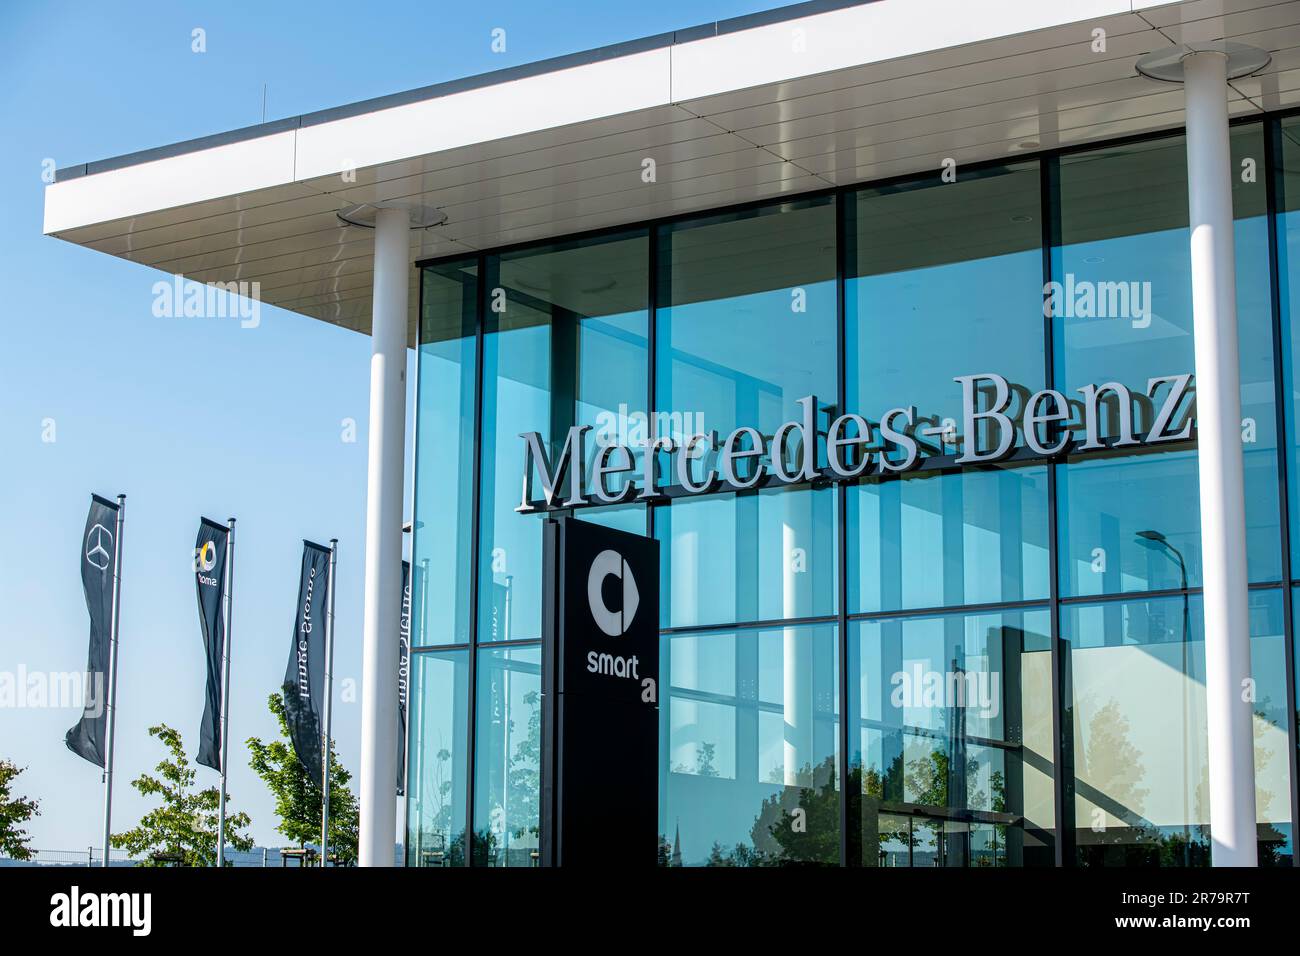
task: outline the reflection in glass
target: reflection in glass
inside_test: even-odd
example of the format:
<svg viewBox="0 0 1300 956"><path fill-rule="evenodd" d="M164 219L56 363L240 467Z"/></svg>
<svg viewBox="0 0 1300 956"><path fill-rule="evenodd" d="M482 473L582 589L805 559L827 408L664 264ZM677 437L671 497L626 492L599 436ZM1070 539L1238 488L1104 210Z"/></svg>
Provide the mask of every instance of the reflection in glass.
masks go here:
<svg viewBox="0 0 1300 956"><path fill-rule="evenodd" d="M955 436L962 429L961 389L953 377L989 372L1001 374L1015 387L1010 414L1016 418L1029 394L1042 389L1045 375L1039 166L1033 162L963 173L956 183L942 183L935 177L863 189L845 198L848 275L845 282L848 407L874 421L892 407L916 405L919 418L942 428L949 419ZM935 453L957 450L951 440Z"/></svg>
<svg viewBox="0 0 1300 956"><path fill-rule="evenodd" d="M541 608L541 518L535 514L518 514L524 462L523 432L540 432L555 463L571 425L592 425L587 444L588 468L601 444L632 444L644 440L647 426L645 408L648 393L647 306L648 237L643 231L584 241L572 241L487 258L484 353L483 438L479 620L479 640L539 639ZM541 495L541 483L534 465L533 494Z"/></svg>
<svg viewBox="0 0 1300 956"><path fill-rule="evenodd" d="M655 434L680 441L689 435L717 431L722 438L739 426L753 426L769 437L780 424L801 417L798 399L815 394L822 410L836 402L835 208L832 200L823 197L664 225L659 232L656 423ZM664 484L676 482L675 474L666 471ZM818 420L825 429L825 411Z"/></svg>
<svg viewBox="0 0 1300 956"><path fill-rule="evenodd" d="M857 715L857 727L850 730L850 786L860 793L860 853L863 866L998 866L1051 865L1054 858L1053 735L1049 614L1045 609L982 614L893 618L853 623L850 635L851 711Z"/></svg>
<svg viewBox="0 0 1300 956"><path fill-rule="evenodd" d="M531 645L480 649L478 658L473 857L474 866L525 867L538 865L538 841L540 821L540 759L541 737L540 647Z"/></svg>
<svg viewBox="0 0 1300 956"><path fill-rule="evenodd" d="M407 866L441 867L465 865L466 760L468 707L468 650L418 652L411 655L413 687L410 699L408 761Z"/></svg>
<svg viewBox="0 0 1300 956"><path fill-rule="evenodd" d="M1280 120L1277 155L1279 167L1275 174L1277 211L1276 220L1277 276L1282 319L1285 395L1286 446L1289 454L1287 477L1290 505L1290 537L1293 568L1300 567L1300 116ZM1269 416L1262 411L1258 417L1261 423Z"/></svg>
<svg viewBox="0 0 1300 956"><path fill-rule="evenodd" d="M835 544L838 500L834 489L775 489L754 494L675 499L670 507L656 509L655 532L661 543L661 624L665 628L830 615L836 612L837 550Z"/></svg>
<svg viewBox="0 0 1300 956"><path fill-rule="evenodd" d="M1097 595L1183 587L1184 576L1191 587L1201 585L1199 486L1195 452L1167 452L1158 454L1077 460L1057 467L1061 578L1063 591L1069 595ZM1180 561L1171 560L1168 552L1152 549L1143 531L1156 531L1180 553Z"/></svg>
<svg viewBox="0 0 1300 956"><path fill-rule="evenodd" d="M1049 592L1047 469L1037 466L944 474L915 474L907 478L859 484L848 488L849 612L929 608L1047 598Z"/></svg>
<svg viewBox="0 0 1300 956"><path fill-rule="evenodd" d="M836 862L839 850L836 627L771 623L835 615L841 569L846 572L848 613L878 616L850 625L850 858L868 865L1012 865L1050 860L1057 827L1072 824L1080 863L1193 864L1207 861L1203 648L1199 596L1145 599L1143 592L1197 590L1203 582L1196 449L1188 446L861 483L845 488L807 487L681 498L653 510L662 563L661 626L716 629L662 637L661 858L684 865ZM517 514L524 456L520 431L540 431L554 459L570 426L588 424L587 468L603 445L691 435L754 425L767 437L815 393L821 430L837 411L837 360L844 360L845 406L870 418L909 403L934 424L961 417L957 375L996 371L1026 392L1043 387L1047 363L1078 420L1080 386L1116 381L1133 389L1136 432L1146 431L1168 385L1146 400L1147 380L1194 370L1184 139L1165 137L1085 150L1042 160L973 171L951 184L913 180L437 264L422 270L413 560L421 573L414 618L416 647L538 639L541 619L541 517ZM465 863L465 773L474 772L473 863L533 866L538 838L539 648L512 643L481 650L474 727L468 728L467 653L443 650L413 656L408 859L417 866ZM1248 563L1255 585L1283 578L1264 174L1234 179ZM1261 861L1285 864L1291 843L1288 700L1280 589L1251 591ZM1300 502L1300 280L1300 117L1281 124L1278 232L1290 489ZM1061 772L1073 821L1054 820L1050 656L1046 610L956 609L1049 599L1048 474L1055 481L1069 746ZM1041 195L1058 200L1050 277L1062 284L1051 320L1053 355L1044 356ZM645 504L586 509L581 519L638 533L648 524ZM835 204L843 205L845 354L837 355ZM1264 155L1261 123L1232 128L1233 165ZM471 532L479 520L478 635L471 635ZM1114 397L1102 401L1101 435L1119 432ZM649 281L656 282L655 363L650 362ZM482 387L482 443L475 447L475 387ZM979 707L949 699L948 688L971 687ZM472 514L475 454L482 473L480 512ZM1291 541L1300 559L1300 508L1293 508ZM950 435L929 435L935 451L958 450ZM467 732L477 735L475 767L467 767ZM808 812L808 831L793 830L796 809ZM658 409L647 409L652 364Z"/></svg>
<svg viewBox="0 0 1300 956"><path fill-rule="evenodd" d="M668 635L661 639L661 673L668 691L660 712L661 864L676 866L760 866L799 863L839 863L838 718L836 707L838 676L836 627L824 625Z"/></svg>
<svg viewBox="0 0 1300 956"><path fill-rule="evenodd" d="M646 535L646 508L644 504L631 503L617 506L600 506L584 508L578 514L580 520L612 529L640 535Z"/></svg>
<svg viewBox="0 0 1300 956"><path fill-rule="evenodd" d="M1078 429L1082 410L1079 387L1115 381L1128 387L1134 395L1133 431L1145 434L1169 391L1168 382L1158 386L1152 399L1143 398L1149 379L1194 371L1185 143L1180 136L1074 153L1059 159L1060 244L1052 249L1052 276L1066 292L1054 317L1056 382L1072 403L1074 428ZM1169 568L1146 570L1147 556L1132 546L1134 532L1150 527L1163 531L1187 556L1190 582L1199 585L1199 501L1195 453L1175 450L1101 461L1074 461L1058 475L1070 494L1062 500L1062 593L1085 595L1171 586ZM1237 300L1250 581L1275 581L1281 578L1271 317L1268 265L1265 176L1251 182L1234 177L1233 200L1236 223ZM1245 159L1264 155L1260 125L1234 127L1231 139L1234 169ZM1101 401L1100 435L1114 437L1120 433L1119 406L1109 391ZM1179 406L1178 423L1191 409L1190 397Z"/></svg>
<svg viewBox="0 0 1300 956"><path fill-rule="evenodd" d="M1200 595L1177 597L1063 606L1062 636L1068 643L1069 696L1072 715L1076 842L1078 863L1090 866L1207 866L1210 860L1203 615ZM1290 865L1290 771L1286 718L1285 663L1280 592L1252 590L1250 611L1252 674L1254 679L1256 797L1260 864Z"/></svg>
<svg viewBox="0 0 1300 956"><path fill-rule="evenodd" d="M414 646L466 643L469 639L470 614L475 388L475 326L477 311L477 265L473 259L427 267L422 274L423 285L419 348L420 371L417 388L415 513L417 517L412 548L416 565L425 567L426 597L412 637Z"/></svg>

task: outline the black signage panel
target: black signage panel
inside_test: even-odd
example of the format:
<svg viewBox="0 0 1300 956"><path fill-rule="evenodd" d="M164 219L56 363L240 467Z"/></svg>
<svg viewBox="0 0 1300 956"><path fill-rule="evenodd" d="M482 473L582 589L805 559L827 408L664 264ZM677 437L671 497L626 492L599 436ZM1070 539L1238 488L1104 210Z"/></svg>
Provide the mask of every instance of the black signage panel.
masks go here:
<svg viewBox="0 0 1300 956"><path fill-rule="evenodd" d="M544 523L543 777L541 863L550 866L655 866L658 840L658 694L659 543L655 540L566 517Z"/></svg>

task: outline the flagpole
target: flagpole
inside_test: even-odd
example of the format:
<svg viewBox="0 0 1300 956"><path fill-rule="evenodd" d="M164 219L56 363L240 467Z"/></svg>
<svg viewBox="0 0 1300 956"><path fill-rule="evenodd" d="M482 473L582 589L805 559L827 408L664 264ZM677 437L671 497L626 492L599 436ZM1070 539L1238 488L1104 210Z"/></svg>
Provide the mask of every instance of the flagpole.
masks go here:
<svg viewBox="0 0 1300 956"><path fill-rule="evenodd" d="M421 615L418 626L419 642L417 646L425 647L425 633L427 597L427 588L429 559L425 558L420 561L421 569L420 605Z"/></svg>
<svg viewBox="0 0 1300 956"><path fill-rule="evenodd" d="M103 867L109 867L111 833L111 813L116 704L117 655L121 576L120 567L122 535L124 523L125 495L119 493L115 529L113 567L113 580L110 641L110 663L106 704L107 710L104 811Z"/></svg>
<svg viewBox="0 0 1300 956"><path fill-rule="evenodd" d="M230 517L228 521L224 598L225 604L223 646L223 681L221 715L221 773L219 807L219 820L217 852L214 865L218 867L224 866L225 829L226 819L226 794L228 763L228 740L231 640L233 605L233 579L235 532L236 518Z"/></svg>
<svg viewBox="0 0 1300 956"><path fill-rule="evenodd" d="M321 850L321 867L326 867L328 860L328 830L330 810L332 688L332 670L334 635L335 574L338 539L331 539L327 589L326 644L324 682L324 733L323 748Z"/></svg>
<svg viewBox="0 0 1300 956"><path fill-rule="evenodd" d="M408 717L407 734L410 739L410 726L413 721L417 727L414 784L417 788L423 788L424 750L425 744L423 738L424 725L422 700L411 692L414 687L414 671L418 664L412 654L409 659L408 692ZM420 562L421 575L420 582L420 617L416 628L418 635L417 648L426 645L426 622L427 590L429 559L424 557ZM415 865L423 866L423 841L424 829L421 821L417 819ZM410 818L412 779L408 773L406 798L407 804L407 841L410 842ZM408 768L411 761L409 747L406 754Z"/></svg>

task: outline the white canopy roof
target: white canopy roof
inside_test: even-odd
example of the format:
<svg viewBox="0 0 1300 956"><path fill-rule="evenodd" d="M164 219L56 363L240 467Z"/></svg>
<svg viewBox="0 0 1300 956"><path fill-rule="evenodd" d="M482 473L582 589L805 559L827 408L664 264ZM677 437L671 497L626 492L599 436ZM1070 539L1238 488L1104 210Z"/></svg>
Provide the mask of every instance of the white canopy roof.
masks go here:
<svg viewBox="0 0 1300 956"><path fill-rule="evenodd" d="M412 261L915 172L938 171L945 157L968 163L1182 125L1183 90L1136 74L1138 56L1173 44L1228 39L1269 50L1273 59L1265 71L1229 84L1232 115L1254 114L1300 103L1300 0L877 0L865 3L814 1L66 169L46 188L45 233L198 281L258 281L265 302L364 332L370 325L372 236L366 228L342 224L336 213L354 204L404 202L436 206L448 215L445 224L411 233ZM642 180L645 159L655 162L655 182ZM1096 29L1105 30L1104 52L1093 49Z"/></svg>

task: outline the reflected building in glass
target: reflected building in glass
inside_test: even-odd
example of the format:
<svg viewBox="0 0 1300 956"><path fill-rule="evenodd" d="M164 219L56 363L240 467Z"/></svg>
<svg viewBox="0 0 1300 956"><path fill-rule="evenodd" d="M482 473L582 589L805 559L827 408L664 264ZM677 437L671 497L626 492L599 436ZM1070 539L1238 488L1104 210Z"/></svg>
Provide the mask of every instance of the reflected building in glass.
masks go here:
<svg viewBox="0 0 1300 956"><path fill-rule="evenodd" d="M586 470L609 444L657 458L664 493L618 505L572 509L573 517L655 537L660 542L659 861L662 866L1177 866L1209 863L1207 733L1196 440L1118 445L1127 430L1146 435L1179 376L1194 370L1185 140L1171 134L963 168L953 184L928 174L422 264L413 559L427 575L413 650L406 845L409 866L537 866L541 793L542 514L520 512L525 432L539 432L554 462L573 425L590 426ZM1262 865L1294 862L1296 724L1292 581L1297 548L1300 283L1300 119L1272 118L1232 126L1233 169L1252 159L1259 173L1233 182L1250 606L1258 847ZM767 442L814 397L819 477L810 481L688 495L663 445L750 427ZM827 480L825 431L846 411L870 423L865 447L891 459L879 425L890 409L902 409L927 466ZM965 465L961 376L981 373L1006 377L1017 442L999 461ZM1038 455L1024 440L1029 395L1053 388L1069 400L1063 416L1036 434L1076 439L1059 455ZM1083 449L1087 386L1116 382L1133 394L1099 393L1094 418L1100 448ZM1173 430L1193 413L1194 392L1176 400ZM717 464L718 444L704 438L701 468Z"/></svg>

